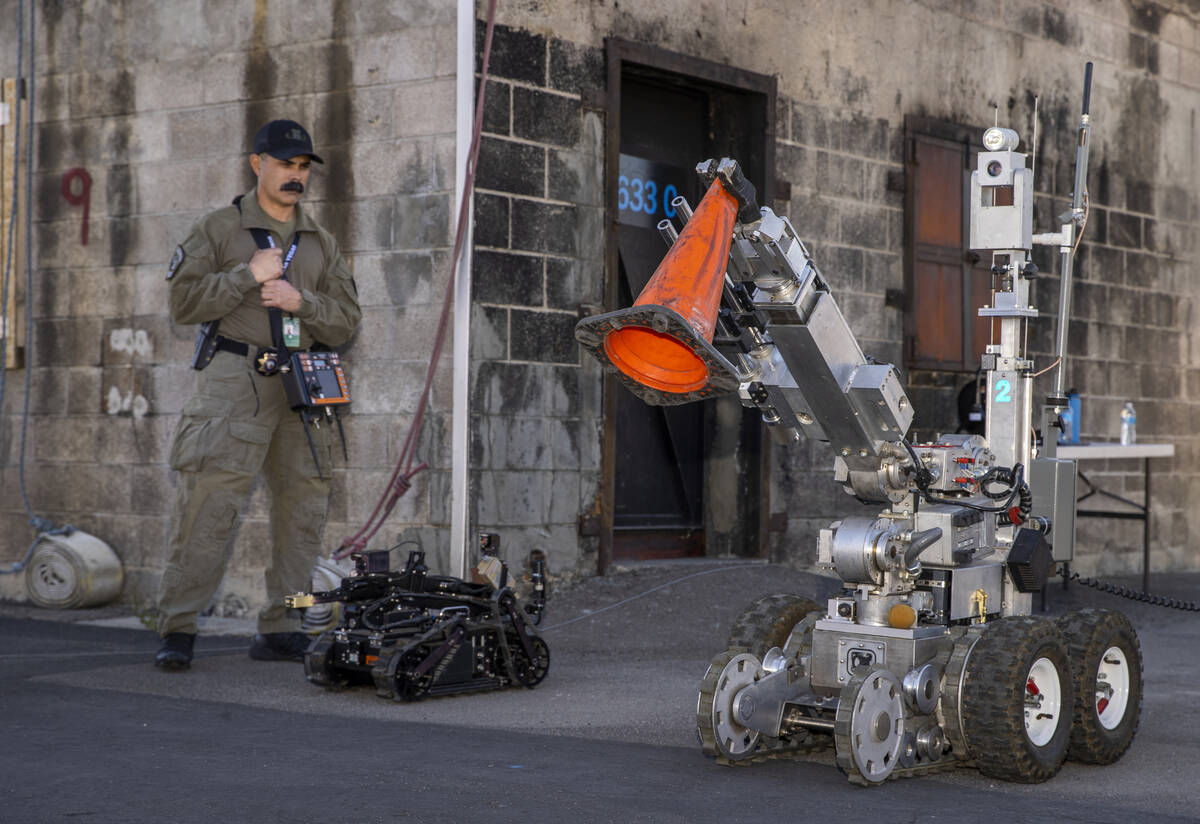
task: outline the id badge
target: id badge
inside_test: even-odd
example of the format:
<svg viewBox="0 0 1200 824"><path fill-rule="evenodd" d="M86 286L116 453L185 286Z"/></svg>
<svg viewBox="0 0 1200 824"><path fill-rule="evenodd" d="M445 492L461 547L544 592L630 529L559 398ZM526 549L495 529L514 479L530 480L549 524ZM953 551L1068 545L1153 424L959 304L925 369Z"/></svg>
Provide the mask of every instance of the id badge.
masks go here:
<svg viewBox="0 0 1200 824"><path fill-rule="evenodd" d="M282 331L284 346L290 349L294 349L299 348L300 338L300 323L299 319L293 316L284 316L282 320Z"/></svg>

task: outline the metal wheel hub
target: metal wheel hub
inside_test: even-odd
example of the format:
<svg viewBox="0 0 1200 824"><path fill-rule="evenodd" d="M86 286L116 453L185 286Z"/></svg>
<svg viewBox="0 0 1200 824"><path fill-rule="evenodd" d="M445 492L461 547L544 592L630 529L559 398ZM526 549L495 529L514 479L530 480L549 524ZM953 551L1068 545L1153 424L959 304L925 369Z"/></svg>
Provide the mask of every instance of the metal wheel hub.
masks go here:
<svg viewBox="0 0 1200 824"><path fill-rule="evenodd" d="M869 783L877 783L886 779L898 765L905 742L905 720L904 691L898 679L888 671L876 670L860 681L852 681L844 690L838 710L838 727L845 731L845 736L838 735L839 761L849 773L851 767Z"/></svg>
<svg viewBox="0 0 1200 824"><path fill-rule="evenodd" d="M729 758L736 759L750 754L757 746L760 733L742 725L739 720L739 711L753 709L740 706L737 695L743 688L753 683L760 671L759 661L754 655L740 654L731 659L719 676L713 698L713 727L718 749Z"/></svg>
<svg viewBox="0 0 1200 824"><path fill-rule="evenodd" d="M1026 680L1024 720L1026 732L1033 744L1040 747L1046 745L1056 733L1062 708L1062 686L1057 668L1049 659L1043 657L1037 659L1031 667Z"/></svg>
<svg viewBox="0 0 1200 824"><path fill-rule="evenodd" d="M1112 646L1107 649L1102 656L1097 670L1095 686L1095 708L1100 724L1106 729L1111 730L1116 728L1124 718L1129 701L1131 680L1128 660L1120 647Z"/></svg>
<svg viewBox="0 0 1200 824"><path fill-rule="evenodd" d="M927 663L922 666L909 672L903 680L904 689L920 713L929 714L933 712L937 705L940 694L940 687L941 673L936 665L932 663Z"/></svg>
<svg viewBox="0 0 1200 824"><path fill-rule="evenodd" d="M550 660L548 647L541 637L536 635L531 635L529 641L534 654L534 659L530 660L517 638L512 645L514 647L513 660L516 680L524 686L531 688L539 684L547 676Z"/></svg>

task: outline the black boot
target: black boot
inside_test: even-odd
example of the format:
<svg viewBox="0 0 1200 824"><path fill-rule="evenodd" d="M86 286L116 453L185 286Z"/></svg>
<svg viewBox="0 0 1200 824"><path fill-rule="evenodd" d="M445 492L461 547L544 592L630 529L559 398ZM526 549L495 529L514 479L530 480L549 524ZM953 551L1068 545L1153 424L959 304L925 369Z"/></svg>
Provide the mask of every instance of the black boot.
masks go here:
<svg viewBox="0 0 1200 824"><path fill-rule="evenodd" d="M249 656L256 660L272 660L303 661L304 655L310 644L311 640L307 634L300 632L256 634L249 650Z"/></svg>
<svg viewBox="0 0 1200 824"><path fill-rule="evenodd" d="M172 671L189 669L192 659L195 634L176 632L165 635L162 639L162 644L155 657L155 665L165 670Z"/></svg>

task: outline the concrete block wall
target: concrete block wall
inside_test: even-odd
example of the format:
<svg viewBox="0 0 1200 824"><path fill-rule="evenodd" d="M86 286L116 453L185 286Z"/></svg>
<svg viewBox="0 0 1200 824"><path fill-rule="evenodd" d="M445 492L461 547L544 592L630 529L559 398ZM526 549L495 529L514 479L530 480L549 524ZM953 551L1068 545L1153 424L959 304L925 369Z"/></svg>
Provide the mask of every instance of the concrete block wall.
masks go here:
<svg viewBox="0 0 1200 824"><path fill-rule="evenodd" d="M578 538L577 517L594 509L599 481L601 379L595 364L581 358L570 334L581 305L599 303L603 281L603 115L588 105L604 86L603 38L616 36L779 78L776 177L792 186L785 210L811 247L868 354L900 362L903 314L886 296L904 285L903 122L908 114L966 125L989 125L994 111L1031 141L1033 96L1039 97L1038 227L1048 229L1068 198L1083 62L1096 60L1090 221L1079 264L1069 380L1084 392L1084 438L1112 438L1120 404L1135 401L1142 440L1172 441L1179 453L1155 466L1155 569L1200 569L1189 535L1199 527L1200 441L1188 428L1200 399L1200 347L1191 328L1197 220L1194 112L1200 102L1200 31L1192 4L1179 0L1039 0L846 3L818 0L732 9L720 0L670 0L648 5L546 0L537 4L500 4L476 200L472 370L472 527L500 532L509 551L543 548L557 572L594 569L595 540ZM188 5L46 0L39 5L33 369L25 478L30 503L39 514L94 532L118 549L131 576L127 596L146 603L159 569L171 483L164 454L189 385L192 331L166 320L164 266L194 219L252 185L244 151L255 129L271 117L292 116L308 124L329 164L315 175L309 203L341 241L354 270L364 308L363 329L348 351L357 402L347 422L350 461L338 465L327 545L361 525L381 492L412 416L446 279L453 216L455 7L450 0L214 2ZM802 567L811 563L816 529L862 508L832 484L828 450L807 444L772 452L770 556ZM448 555L450 368L440 366L419 454L432 464L399 506L380 538L421 540L437 564ZM0 433L1 563L19 559L33 537L17 489L24 373L10 372ZM262 490L250 502L220 609L234 614L254 607L266 527ZM1086 573L1136 569L1137 525L1083 520L1077 568ZM952 393L966 375L905 372L925 429L947 428L953 421ZM59 194L64 171L85 167L93 178L88 246L78 244L80 215ZM1114 463L1084 470L1104 488L1138 498L1140 467ZM1052 315L1057 300L1056 261L1046 258L1036 299ZM0 74L15 74L14 30L3 30ZM1052 322L1031 332L1039 363L1047 364Z"/></svg>
<svg viewBox="0 0 1200 824"><path fill-rule="evenodd" d="M594 508L599 481L600 441L600 391L597 364L583 360L572 333L582 305L600 303L603 289L603 118L583 105L583 93L604 87L602 51L530 31L501 25L494 30L475 201L471 455L471 519L480 529L499 532L509 562L521 562L533 548L545 551L553 574L594 572L596 540L579 538L579 515ZM480 55L485 27L481 20L477 27Z"/></svg>
<svg viewBox="0 0 1200 824"><path fill-rule="evenodd" d="M455 4L450 0L379 3L221 0L187 5L88 0L77 3L39 2L37 19L34 340L25 478L30 503L37 514L90 531L111 544L126 565L126 602L149 607L161 565L172 480L164 456L193 376L190 363L194 327L174 327L166 316L165 264L196 218L252 187L247 152L256 128L273 117L295 118L307 126L327 164L314 170L306 205L339 240L354 272L363 309L363 325L347 351L355 402L345 424L350 460L337 460L326 544L332 548L364 522L386 485L422 386L436 318L447 283L455 154ZM422 540L434 560L446 557L445 507L436 491L449 488L449 357L438 373L418 456L432 465L400 503L373 546L387 546L403 536ZM17 493L23 371L9 372L0 444L5 499L0 504L0 563L19 560L34 537ZM262 547L268 543L266 492L255 490L244 516L216 611L234 616L256 609L261 600ZM66 204L58 190L64 171L84 167L92 177L88 246L79 243L80 211ZM16 24L0 35L0 75L16 74ZM20 581L0 576L0 596L22 597Z"/></svg>

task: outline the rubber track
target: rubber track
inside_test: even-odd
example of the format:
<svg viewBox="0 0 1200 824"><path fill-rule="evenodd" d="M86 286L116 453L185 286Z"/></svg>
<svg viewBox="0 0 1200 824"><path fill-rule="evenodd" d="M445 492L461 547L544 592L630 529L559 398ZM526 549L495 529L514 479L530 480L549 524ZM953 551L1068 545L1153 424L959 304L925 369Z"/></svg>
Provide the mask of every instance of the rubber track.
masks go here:
<svg viewBox="0 0 1200 824"><path fill-rule="evenodd" d="M946 736L952 747L952 756L960 761L970 761L971 757L960 719L961 696L960 691L963 671L966 667L975 644L986 628L986 625L973 625L956 641L946 666L944 677L944 685L939 710Z"/></svg>
<svg viewBox="0 0 1200 824"><path fill-rule="evenodd" d="M775 646L783 647L794 626L810 613L821 609L812 600L791 594L772 594L760 598L750 604L735 621L731 629L728 646L744 648L761 659L768 649Z"/></svg>
<svg viewBox="0 0 1200 824"><path fill-rule="evenodd" d="M952 755L947 755L937 762L909 767L896 767L883 782L876 783L870 782L856 772L843 771L850 783L857 786L874 787L889 781L914 778L953 771L960 763L955 760Z"/></svg>
<svg viewBox="0 0 1200 824"><path fill-rule="evenodd" d="M715 757L718 764L739 767L778 761L802 761L812 754L832 749L834 742L834 736L816 733L807 733L802 736L792 736L790 741L761 737L758 748L751 756L735 761L719 756ZM954 758L948 755L938 762L918 765L908 768L898 767L888 776L887 781L919 777L953 770L958 765ZM858 775L843 771L839 765L839 770L845 774L850 783L866 787L878 786Z"/></svg>

